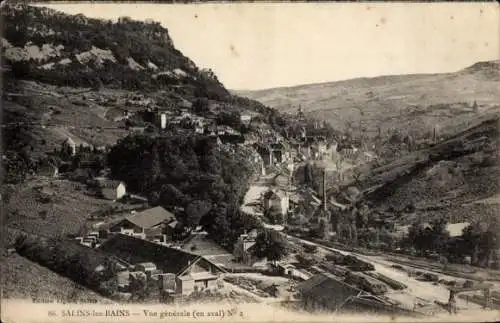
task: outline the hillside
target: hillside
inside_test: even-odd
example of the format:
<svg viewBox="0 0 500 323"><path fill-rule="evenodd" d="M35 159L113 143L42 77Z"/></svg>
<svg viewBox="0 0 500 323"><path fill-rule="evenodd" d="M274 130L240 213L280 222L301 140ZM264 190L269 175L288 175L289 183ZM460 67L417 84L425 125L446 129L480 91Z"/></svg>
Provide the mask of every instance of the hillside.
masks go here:
<svg viewBox="0 0 500 323"><path fill-rule="evenodd" d="M82 15L71 16L46 8L17 5L3 7L2 14L5 28L2 43L5 58L10 65L15 76L38 80L56 85L87 86L98 87L102 85L133 90L154 90L169 85L178 93L190 96L205 96L217 99L223 99L229 97L228 93L212 72L199 70L192 61L175 48L167 30L158 23L134 21L126 17L120 18L116 24L109 21L88 18Z"/></svg>
<svg viewBox="0 0 500 323"><path fill-rule="evenodd" d="M424 133L432 131L433 127L444 128L451 123L464 122L478 114L493 111L499 112L500 93L498 89L500 85L500 61L491 61L478 63L454 73L440 74L383 76L372 78L361 78L329 83L298 85L294 87L278 88L255 91L239 91L239 95L247 96L282 112L296 114L299 104L305 114L316 119L327 120L337 129L357 128L359 119L370 135L377 135L379 125L382 132L392 128L397 128L415 134L419 137ZM443 133L449 131L442 128ZM473 107L475 101L478 107ZM452 128L451 133L456 132Z"/></svg>
<svg viewBox="0 0 500 323"><path fill-rule="evenodd" d="M196 226L201 221L220 244L232 247L235 239L252 223L238 213L238 202L244 193L252 174L256 157L251 148L216 142L208 135L210 128L238 134L238 138L258 137L264 128L266 135L273 135L279 113L257 102L230 94L210 70L202 70L175 48L167 30L158 23L136 21L121 17L117 23L64 14L50 9L21 5L5 5L1 13L5 30L1 39L3 80L2 105L2 166L0 175L2 200L5 205L4 227L52 237L81 234L98 220L104 221L132 206L104 200L93 188L92 179L107 174L127 183L127 192L148 197L151 206L161 205L169 209L186 209L175 214L188 225ZM10 296L29 297L45 294L45 289L37 293L15 279L28 283L33 275L47 270L14 255L11 259L12 266L5 269L7 280L1 283ZM53 273L50 278L50 289L67 288L67 280ZM160 114L169 115L168 128L160 130ZM240 117L244 114L252 114L253 125L244 125ZM75 143L73 152L62 144L67 140ZM204 122L203 133L196 132L196 122ZM20 284L18 293L11 292L14 284ZM55 167L59 172L58 178L53 177Z"/></svg>
<svg viewBox="0 0 500 323"><path fill-rule="evenodd" d="M466 130L462 131L451 137L428 148L415 151L386 165L366 169L356 184L364 192L364 196L380 209L396 211L401 217L399 221L405 223L412 223L418 216L428 220L432 218L444 218L454 222L492 219L496 218L498 207L498 194L500 193L498 152L499 121L498 117L485 117L477 121ZM405 209L412 210L407 214Z"/></svg>
<svg viewBox="0 0 500 323"><path fill-rule="evenodd" d="M88 18L81 15L72 16L51 9L21 5L7 5L1 12L5 31L1 40L2 54L2 67L5 71L4 76L3 108L5 160L8 180L10 170L23 168L25 163L34 162L60 146L65 139L71 138L75 143L100 147L113 145L120 139L130 134L122 115L135 115L133 125L145 125L140 115L147 111L168 110L172 112L181 107L190 106L211 113L211 118L224 118L230 122L238 119L241 113L252 113L261 119L263 128L275 119L276 112L255 101L231 95L218 80L212 71L199 69L192 61L175 48L166 28L155 22L134 21L126 17L121 18L116 22Z"/></svg>

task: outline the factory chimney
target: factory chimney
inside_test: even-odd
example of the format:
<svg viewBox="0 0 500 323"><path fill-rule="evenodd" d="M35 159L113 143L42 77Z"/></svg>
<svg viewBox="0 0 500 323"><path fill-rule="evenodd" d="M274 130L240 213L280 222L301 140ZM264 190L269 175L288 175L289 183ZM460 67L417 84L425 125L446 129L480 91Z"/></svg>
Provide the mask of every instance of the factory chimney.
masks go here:
<svg viewBox="0 0 500 323"><path fill-rule="evenodd" d="M327 197L326 180L326 167L323 171L323 210L326 211L327 209Z"/></svg>

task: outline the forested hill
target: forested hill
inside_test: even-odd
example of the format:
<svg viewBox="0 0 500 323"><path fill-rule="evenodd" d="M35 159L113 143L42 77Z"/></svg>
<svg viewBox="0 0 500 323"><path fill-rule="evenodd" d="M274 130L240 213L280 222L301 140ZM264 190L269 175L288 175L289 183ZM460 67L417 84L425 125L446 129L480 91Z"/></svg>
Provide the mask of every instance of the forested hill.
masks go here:
<svg viewBox="0 0 500 323"><path fill-rule="evenodd" d="M82 15L72 16L51 9L21 5L5 6L2 10L2 18L4 22L4 35L2 41L6 61L11 64L14 75L58 85L83 86L98 86L103 85L134 90L153 90L166 86L177 86L182 95L199 96L222 100L229 98L229 93L210 70L200 70L192 61L175 48L167 29L156 22L135 21L125 17L114 23L110 21L88 18Z"/></svg>
<svg viewBox="0 0 500 323"><path fill-rule="evenodd" d="M256 101L231 95L211 70L202 70L175 48L166 28L155 22L144 22L121 18L116 22L88 18L81 15L69 15L46 8L21 5L5 5L1 13L4 24L2 43L2 67L4 71L3 116L3 159L2 196L7 188L12 192L40 174L47 164L65 167L64 178L85 183L91 195L93 179L109 167L111 177L126 182L128 192L148 197L152 205L161 205L171 210L184 209L178 216L185 224L194 227L202 223L218 242L230 249L235 239L245 229L257 225L239 213L239 205L256 164L256 156L251 148L228 144L218 145L207 134L195 132L191 123L169 123L168 128L160 134L155 111L167 111L172 119L182 117L182 109L188 109L191 116L207 123L207 127L230 128L246 138L276 134L285 123L278 113ZM17 211L18 205L11 202L7 213L18 215L10 217L7 225L35 231L40 219ZM64 150L61 144L69 138L81 147L73 157ZM242 114L252 114L252 125L244 125L241 119ZM59 225L50 225L48 235L60 235ZM144 131L139 135L134 129L142 127ZM88 150L84 146L95 147Z"/></svg>

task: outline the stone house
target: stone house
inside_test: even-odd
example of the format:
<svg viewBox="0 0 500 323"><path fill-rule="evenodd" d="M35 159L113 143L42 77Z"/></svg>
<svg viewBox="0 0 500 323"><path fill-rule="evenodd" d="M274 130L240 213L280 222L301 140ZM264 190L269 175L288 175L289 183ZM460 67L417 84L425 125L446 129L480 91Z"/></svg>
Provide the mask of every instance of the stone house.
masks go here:
<svg viewBox="0 0 500 323"><path fill-rule="evenodd" d="M138 264L145 263L152 268L151 264L155 265L157 270L162 272L160 281L159 279L160 288L169 293L180 295L189 295L197 290L216 289L219 287L219 281L226 270L204 257L187 252L183 250L165 246L141 239L121 234L119 234L106 241L99 249L118 258L127 263L134 264Z"/></svg>
<svg viewBox="0 0 500 323"><path fill-rule="evenodd" d="M123 198L126 194L126 186L124 182L120 181L103 178L97 178L96 181L101 194L106 199L115 201Z"/></svg>

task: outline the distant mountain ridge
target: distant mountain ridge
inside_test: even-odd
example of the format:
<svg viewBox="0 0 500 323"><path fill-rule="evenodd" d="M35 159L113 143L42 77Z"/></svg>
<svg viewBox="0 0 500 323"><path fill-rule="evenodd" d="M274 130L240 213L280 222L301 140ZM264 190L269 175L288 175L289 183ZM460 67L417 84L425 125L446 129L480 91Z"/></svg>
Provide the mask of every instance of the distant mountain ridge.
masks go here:
<svg viewBox="0 0 500 323"><path fill-rule="evenodd" d="M341 81L293 86L253 91L234 91L239 95L245 96L286 113L296 113L300 105L306 116L329 121L333 126L342 129L360 121L371 135L376 135L379 125L383 131L391 128L412 129L419 133L429 131L436 125L446 125L452 122L468 120L475 115L498 110L500 99L500 60L476 63L455 73L433 74L420 74L381 76L370 78L359 78ZM477 105L477 111L472 110L475 101ZM441 107L438 112L436 105Z"/></svg>

